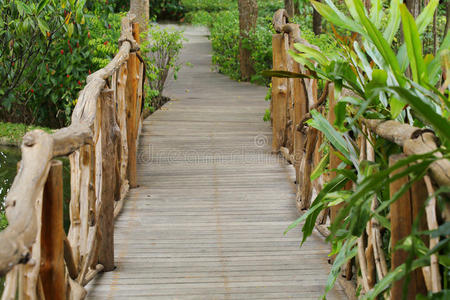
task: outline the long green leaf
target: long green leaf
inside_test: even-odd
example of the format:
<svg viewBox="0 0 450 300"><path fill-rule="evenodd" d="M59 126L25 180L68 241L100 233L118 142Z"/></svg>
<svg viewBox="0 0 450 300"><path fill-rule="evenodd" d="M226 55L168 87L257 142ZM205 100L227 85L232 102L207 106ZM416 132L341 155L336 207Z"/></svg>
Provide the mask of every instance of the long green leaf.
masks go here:
<svg viewBox="0 0 450 300"><path fill-rule="evenodd" d="M401 99L410 105L418 115L422 116L428 123L432 125L434 129L438 132L441 137L447 139L447 141L450 141L450 124L449 120L443 117L435 111L426 98L419 98L416 94L412 93L410 89L399 87L387 87L382 89L386 91L389 91L397 95L399 99Z"/></svg>
<svg viewBox="0 0 450 300"><path fill-rule="evenodd" d="M427 69L429 81L430 84L434 86L438 81L440 78L439 74L441 70L441 61L442 57L441 56L444 51L449 51L450 47L450 34L447 33L447 34L442 42L440 47L436 54L436 55L432 61L428 64Z"/></svg>
<svg viewBox="0 0 450 300"><path fill-rule="evenodd" d="M389 66L395 77L398 82L402 87L405 81L401 74L399 65L396 57L390 46L384 38L381 33L366 16L364 8L360 0L347 0L352 3L358 15L360 20L364 27L367 33L368 38L369 38L380 53L385 61Z"/></svg>
<svg viewBox="0 0 450 300"><path fill-rule="evenodd" d="M434 12L436 8L439 3L439 0L431 0L429 3L418 16L415 22L416 22L417 29L419 34L423 34L426 28L433 20ZM400 48L397 54L397 59L398 59L402 74L408 66L409 60L407 53L406 46L404 43Z"/></svg>
<svg viewBox="0 0 450 300"><path fill-rule="evenodd" d="M420 38L416 24L413 17L406 6L405 4L400 5L400 9L402 20L404 38L410 63L411 71L413 76L413 80L420 84L423 79L426 83L428 80L426 77L426 69L422 53L422 42Z"/></svg>
<svg viewBox="0 0 450 300"><path fill-rule="evenodd" d="M380 0L372 0L371 3L370 15L370 19L374 25L378 28L380 28L382 19L383 17L383 12L382 1Z"/></svg>
<svg viewBox="0 0 450 300"><path fill-rule="evenodd" d="M321 15L327 20L332 23L338 26L346 29L350 31L361 33L362 31L362 27L351 19L346 16L336 8L334 4L331 1L325 0L326 4L316 1L310 0L316 11Z"/></svg>
<svg viewBox="0 0 450 300"><path fill-rule="evenodd" d="M317 129L323 133L331 144L349 160L351 161L350 152L347 148L347 144L345 140L340 133L338 133L328 121L319 113L315 110L311 110L312 119L308 120L308 124L313 127Z"/></svg>
<svg viewBox="0 0 450 300"><path fill-rule="evenodd" d="M329 62L328 58L319 51L313 48L299 43L294 43L294 48L301 52L305 53L305 56L312 59L316 60L320 65L325 65L323 66L329 65L330 62Z"/></svg>
<svg viewBox="0 0 450 300"><path fill-rule="evenodd" d="M397 33L399 28L400 22L400 16L399 9L400 1L398 0L392 0L390 5L389 12L389 17L388 21L387 26L383 34L384 37L389 45L391 45L396 33Z"/></svg>

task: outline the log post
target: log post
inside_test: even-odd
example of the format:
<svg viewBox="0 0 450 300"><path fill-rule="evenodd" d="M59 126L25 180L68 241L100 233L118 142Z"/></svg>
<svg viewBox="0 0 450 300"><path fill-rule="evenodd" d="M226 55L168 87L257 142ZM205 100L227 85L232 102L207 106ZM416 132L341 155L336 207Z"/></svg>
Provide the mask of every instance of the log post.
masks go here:
<svg viewBox="0 0 450 300"><path fill-rule="evenodd" d="M64 241L65 237L63 219L63 187L62 172L63 166L61 161L52 160L47 180L44 187L43 198L41 235L41 258L40 275L43 289L46 299L65 299L66 293L65 275L64 254Z"/></svg>
<svg viewBox="0 0 450 300"><path fill-rule="evenodd" d="M411 233L414 218L418 212L418 207L414 207L417 205L422 205L427 195L422 193L426 192L426 187L422 185L421 189L424 191L420 192L417 184L413 189L414 192L422 194L425 198L420 201L411 196L411 189L407 191L393 203L390 205L391 225L391 246L393 250L400 241ZM411 279L408 286L408 290L407 299L414 299L417 294L424 291L425 285L424 287L423 277L418 270L411 273ZM403 250L397 250L392 252L391 269L393 270L402 264L405 263L408 257L408 253ZM403 292L404 278L393 283L391 290L391 299L402 299ZM408 177L404 176L390 184L390 197L392 198L398 190L408 183ZM389 156L389 165L391 166L401 159L407 157L403 154ZM406 168L404 167L393 172L390 176L394 176L402 171Z"/></svg>
<svg viewBox="0 0 450 300"><path fill-rule="evenodd" d="M128 161L128 172L127 170L130 188L134 188L137 187L136 168L137 170L137 135L138 119L137 113L138 103L139 67L139 61L135 53L130 53L127 63L128 74L126 88L126 102L127 124ZM134 27L139 31L138 27Z"/></svg>
<svg viewBox="0 0 450 300"><path fill-rule="evenodd" d="M287 114L288 86L288 79L284 78L272 77L272 117L273 127L272 152L277 154L280 150L280 147L285 145L286 140ZM284 44L285 40L283 34L274 34L272 39L273 55L273 70L284 70L286 65L286 56Z"/></svg>
<svg viewBox="0 0 450 300"><path fill-rule="evenodd" d="M305 88L304 84L303 79L299 78L295 78L293 82L293 92L294 96L293 103L294 108L293 121L293 136L294 138L293 157L292 161L296 171L296 182L299 183L300 179L300 164L303 154L304 145L305 141L305 135L296 128L307 112L307 97L305 92ZM293 66L293 72L300 72L300 68L299 64L295 62Z"/></svg>
<svg viewBox="0 0 450 300"><path fill-rule="evenodd" d="M332 124L334 124L335 120L335 116L334 109L336 105L336 102L334 94L334 85L332 82L329 87L329 93L328 97L329 101L328 106L329 104L328 118L327 116L328 121ZM330 152L329 165L330 169L336 169L339 165L342 162L334 152L334 150L331 145L330 147ZM330 219L331 223L333 223L339 211L342 206L342 204L337 204L339 205L332 206L330 209ZM335 172L332 172L331 177L332 178L336 176Z"/></svg>
<svg viewBox="0 0 450 300"><path fill-rule="evenodd" d="M99 251L99 264L104 265L104 271L112 271L114 268L114 207L115 201L114 196L115 172L114 157L115 141L114 128L115 118L114 113L113 90L105 90L100 94L101 112L101 130L102 164L101 187L101 206L99 213L99 217L101 237Z"/></svg>

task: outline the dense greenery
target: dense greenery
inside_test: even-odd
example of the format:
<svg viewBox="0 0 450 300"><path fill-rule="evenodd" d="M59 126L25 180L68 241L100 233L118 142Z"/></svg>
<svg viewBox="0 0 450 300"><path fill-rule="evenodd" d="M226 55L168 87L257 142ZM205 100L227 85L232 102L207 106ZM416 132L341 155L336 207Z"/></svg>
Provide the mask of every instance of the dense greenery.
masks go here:
<svg viewBox="0 0 450 300"><path fill-rule="evenodd" d="M12 123L0 122L0 140L4 144L12 145L20 143L21 140L25 133L31 130L38 129L45 130L43 131L51 132L51 129L43 127L28 125L21 123Z"/></svg>
<svg viewBox="0 0 450 300"><path fill-rule="evenodd" d="M72 1L47 0L19 1L6 1L0 0L0 38L2 42L0 48L0 76L5 79L0 83L0 120L4 121L41 125L55 128L65 126L70 118L71 112L75 105L79 91L84 87L86 76L105 66L118 51L117 42L120 35L120 21L124 14L116 11L128 10L129 1L88 1L84 0ZM163 30L163 34L152 34L154 42L167 38L168 33ZM150 64L148 74L150 81L155 68ZM154 96L155 92L148 90L149 96Z"/></svg>
<svg viewBox="0 0 450 300"><path fill-rule="evenodd" d="M339 46L332 52L321 52L300 44L295 45L296 51L291 52L292 57L308 68L317 79L335 83L338 102L334 111L337 120L333 125L314 109L309 125L321 131L328 142L328 149L342 158L342 163L336 171L338 176L327 184L314 200L309 210L293 226L305 219L303 242L311 235L318 213L325 208L344 203L330 229L331 234L328 239L332 244L332 254L337 254L327 285L326 293L331 289L342 266L357 254L358 238L365 234L366 225L373 217L384 229L383 239L390 241L389 205L406 192L412 183L423 178L429 165L439 160L433 152L407 157L389 167L388 160L390 155L401 152L399 147L372 135L376 161L367 161L352 140L370 135L363 127L363 119L390 119L433 130L441 141L439 151L446 159L450 158L449 83L441 80L442 67L448 73L450 69L450 39L448 34L442 41L436 55L423 53L422 45L439 0L431 0L415 21L405 5L398 0L392 0L390 6L385 7L374 5L368 13L360 0L349 0L346 7L337 8L331 0L325 0L324 3L310 1L324 18L342 31L359 33L360 41L344 37L336 32L335 36ZM450 276L450 264L448 259L450 254L449 223L444 223L435 231L421 231L416 220L411 234L396 246L410 253L407 262L387 274L364 298L371 299L382 296L393 281L406 276L406 286L412 271L423 266L430 265L430 255L438 254L444 291L421 299L444 299L449 292ZM407 175L410 181L390 198L389 183ZM448 187L442 187L435 194L439 209L443 209L448 199L444 192L449 192ZM440 237L440 243L430 251L424 241L432 237ZM351 181L355 187L353 193L343 189L345 183ZM342 89L351 90L354 96L341 96ZM400 26L403 32L404 43L397 39ZM385 247L386 255L391 256L392 247ZM313 173L330 171L323 167ZM424 206L419 216L424 214ZM393 172L399 172L395 177Z"/></svg>
<svg viewBox="0 0 450 300"><path fill-rule="evenodd" d="M185 8L186 12L185 20L193 24L204 25L209 26L211 33L211 40L214 53L212 59L213 63L217 65L218 70L234 79L239 80L241 77L239 65L239 14L237 5L237 1L217 1L183 0L182 3ZM253 51L252 58L256 74L251 78L251 82L255 83L268 85L270 80L261 76L261 72L271 68L272 64L272 50L270 46L272 42L272 35L274 31L271 23L273 15L276 10L284 7L284 1L278 0L273 1L261 0L258 3L258 19L255 31L251 33L251 37L248 43ZM302 10L302 14L294 17L293 21L301 24L302 36L312 44L319 45L330 51L334 51L336 44L333 38L326 34L316 36L312 31L312 6L304 6Z"/></svg>
<svg viewBox="0 0 450 300"><path fill-rule="evenodd" d="M237 1L210 1L184 0L182 2L186 9L186 21L194 24L205 25L210 28L212 45L214 53L212 59L213 63L217 65L218 71L237 80L241 78L239 63L239 14L237 5ZM271 68L272 62L272 55L271 44L273 29L271 23L273 13L278 9L284 6L284 2L279 0L273 1L267 1L258 1L258 19L255 31L250 34L250 39L247 44L252 48L252 59L256 73L251 79L252 82L260 84L269 84L268 80L260 75L261 71Z"/></svg>

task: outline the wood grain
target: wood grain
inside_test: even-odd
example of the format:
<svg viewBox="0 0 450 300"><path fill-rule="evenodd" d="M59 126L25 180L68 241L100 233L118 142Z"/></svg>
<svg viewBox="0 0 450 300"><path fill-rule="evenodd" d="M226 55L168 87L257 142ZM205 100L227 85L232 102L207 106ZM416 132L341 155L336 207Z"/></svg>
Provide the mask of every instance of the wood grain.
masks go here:
<svg viewBox="0 0 450 300"><path fill-rule="evenodd" d="M117 269L94 279L87 287L90 299L258 299L317 299L323 292L329 270L327 255L329 247L317 233L300 249L301 230L297 228L284 235L287 226L299 216L295 205L294 169L281 158L271 153L271 133L270 122L263 122L264 111L269 106L264 100L265 88L245 83L235 82L211 70L210 61L210 42L188 27L186 36L191 41L186 44L181 57L181 63L190 61L195 68L182 68L177 81L170 82L167 95L174 99L144 121L138 151L137 177L139 187L130 191L115 225L115 258ZM345 299L342 290L338 287L329 294L329 299Z"/></svg>

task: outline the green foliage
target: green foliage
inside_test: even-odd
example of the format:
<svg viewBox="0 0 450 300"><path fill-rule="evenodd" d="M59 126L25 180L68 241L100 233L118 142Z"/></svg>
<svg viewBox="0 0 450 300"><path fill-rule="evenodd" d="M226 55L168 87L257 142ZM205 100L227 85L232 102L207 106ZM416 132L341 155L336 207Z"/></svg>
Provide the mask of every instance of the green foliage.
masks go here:
<svg viewBox="0 0 450 300"><path fill-rule="evenodd" d="M378 138L373 145L376 153L375 161L361 161L359 150L353 140L358 136L367 134L362 127L362 119L393 119L399 122L406 122L433 130L439 138L442 146L438 149L445 159L450 159L450 134L448 81L442 85L440 63L449 72L450 38L445 36L435 57L431 55L425 56L422 48L424 36L433 18L434 11L438 4L438 0L431 0L416 20L399 0L391 0L391 7L383 7L375 2L368 13L360 0L348 0L343 10L338 9L331 0L321 2L310 1L327 21L337 27L335 34L337 49L328 48L329 43L322 43L320 52L305 45L295 44L296 51L290 51L292 57L307 68L318 80L334 82L338 102L335 109L336 121L333 125L317 111L311 111L312 117L308 124L322 132L330 146L329 150L341 158L342 163L336 170L337 176L323 187L306 213L288 228L296 226L304 221L302 243L310 236L320 211L328 207L344 203L330 229L331 234L328 240L332 243L332 254L338 254L329 277L325 294L331 289L342 265L356 254L356 239L364 234L367 223L374 217L386 230L383 239L388 241L390 235L389 206L410 188L413 183L425 175L429 166L440 159L433 152L409 156L388 167L387 162L390 155L402 151L398 147ZM439 231L421 232L417 230L417 219L412 233L397 246L410 254L407 262L387 274L363 299L373 299L386 291L395 280L408 276L414 269L430 264L430 255L436 253L441 257L448 257L450 250L448 236L443 233L449 225L442 224ZM409 183L404 185L391 198L389 194L389 184L405 176L409 177ZM439 259L440 267L443 273L444 294L448 292L448 279L449 265L446 259ZM423 237L431 237L438 234L441 240L438 246L430 250L421 242ZM360 41L342 36L345 31L357 32L362 37ZM313 173L314 177L325 170L325 158ZM435 195L440 203L447 202L445 192L441 191ZM396 37L401 25L405 41L400 45ZM352 181L355 187L351 192L342 189L347 181ZM341 96L342 88L350 90L355 96ZM388 257L392 249L386 246L385 250ZM377 208L372 210L372 201L376 201ZM292 74L280 74L281 77L292 77ZM412 78L405 74L408 67ZM443 296L429 295L427 299Z"/></svg>
<svg viewBox="0 0 450 300"><path fill-rule="evenodd" d="M213 51L212 61L217 67L220 72L229 76L233 79L238 80L241 78L239 61L239 14L237 6L237 1L188 1L186 0L182 3L191 11L186 14L186 21L190 22L197 25L204 25L210 28ZM283 1L258 1L258 17L256 29L251 32L249 40L245 41L252 50L252 56L251 56L256 74L251 78L251 82L263 85L269 85L269 80L261 75L262 70L271 69L272 61L272 50L270 46L272 41L272 34L274 33L271 22L274 12L278 9L284 7Z"/></svg>
<svg viewBox="0 0 450 300"><path fill-rule="evenodd" d="M52 127L61 127L68 121L79 92L82 88L88 75L107 63L117 50L117 40L120 33L120 16L113 14L114 4L101 3L100 1L58 1L54 0L44 1L0 1L0 40L2 41L0 51L0 76L5 79L0 84L0 120L42 125Z"/></svg>
<svg viewBox="0 0 450 300"><path fill-rule="evenodd" d="M179 55L183 46L183 34L182 32L169 27L163 28L157 25L151 24L147 33L149 37L148 41L142 38L141 50L143 54L142 56L146 64L146 72L148 83L145 90L146 98L146 106L151 110L156 108L159 106L154 101L161 97L167 80L171 77L175 79L181 66L178 62Z"/></svg>
<svg viewBox="0 0 450 300"><path fill-rule="evenodd" d="M0 122L0 139L9 144L18 144L21 140L25 133L31 130L38 129L40 129L50 133L51 129L43 127L26 125L24 124L10 123Z"/></svg>
<svg viewBox="0 0 450 300"><path fill-rule="evenodd" d="M181 0L181 2L186 11L188 12L201 10L209 12L216 12L224 10L229 10L237 8L237 0L224 0L220 1L214 0Z"/></svg>
<svg viewBox="0 0 450 300"><path fill-rule="evenodd" d="M150 14L151 18L155 18L159 20L179 20L183 17L184 13L184 8L180 0L150 0L149 4L150 8Z"/></svg>

